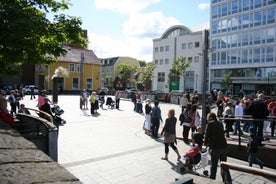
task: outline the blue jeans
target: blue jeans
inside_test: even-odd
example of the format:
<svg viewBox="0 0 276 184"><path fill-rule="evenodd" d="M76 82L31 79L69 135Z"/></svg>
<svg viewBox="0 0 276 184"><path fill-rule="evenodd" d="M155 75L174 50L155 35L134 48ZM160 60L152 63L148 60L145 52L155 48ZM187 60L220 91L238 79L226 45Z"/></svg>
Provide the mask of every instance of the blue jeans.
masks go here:
<svg viewBox="0 0 276 184"><path fill-rule="evenodd" d="M258 158L256 153L250 153L248 158L249 166L250 167L252 167L253 163L258 164L262 169L263 166L263 162Z"/></svg>

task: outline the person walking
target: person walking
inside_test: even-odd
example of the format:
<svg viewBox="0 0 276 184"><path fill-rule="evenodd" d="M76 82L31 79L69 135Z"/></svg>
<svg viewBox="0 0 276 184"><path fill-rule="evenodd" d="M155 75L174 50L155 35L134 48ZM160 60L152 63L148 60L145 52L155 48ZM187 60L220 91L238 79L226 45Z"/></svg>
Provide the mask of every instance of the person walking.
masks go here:
<svg viewBox="0 0 276 184"><path fill-rule="evenodd" d="M217 120L216 114L211 112L207 116L208 123L206 129L205 137L204 142L205 146L208 146L209 148L211 158L210 179L216 179L216 175L217 171L218 161L227 161L227 143L224 134L223 124ZM228 169L225 169L223 173L226 173L227 178L223 177L224 182L231 182L231 178L230 173Z"/></svg>
<svg viewBox="0 0 276 184"><path fill-rule="evenodd" d="M234 114L235 118L242 118L243 116L243 110L242 101L238 102L240 101L236 101L235 104L235 109ZM234 124L234 131L233 135L236 135L237 133L238 131L240 135L243 135L243 132L240 127L240 120L236 120Z"/></svg>
<svg viewBox="0 0 276 184"><path fill-rule="evenodd" d="M31 100L36 98L34 92L34 87L31 87L30 98Z"/></svg>
<svg viewBox="0 0 276 184"><path fill-rule="evenodd" d="M144 126L145 134L150 135L151 127L151 112L152 108L151 105L151 101L150 99L146 99L145 102L146 103L145 106L145 121Z"/></svg>
<svg viewBox="0 0 276 184"><path fill-rule="evenodd" d="M160 121L163 122L161 115L161 109L159 107L159 102L160 101L156 100L154 102L154 107L152 109L152 115L151 119L152 127L151 125L152 137L154 138L158 138L158 132L160 124Z"/></svg>
<svg viewBox="0 0 276 184"><path fill-rule="evenodd" d="M115 94L115 108L118 109L119 109L120 99L120 90L117 90Z"/></svg>
<svg viewBox="0 0 276 184"><path fill-rule="evenodd" d="M88 106L87 103L88 105L88 100L89 96L87 91L88 90L84 89L83 90L81 93L82 108L82 109L87 110L88 110Z"/></svg>
<svg viewBox="0 0 276 184"><path fill-rule="evenodd" d="M233 104L230 102L228 102L224 110L223 115L224 118L233 118L234 116L232 108ZM233 128L234 120L226 119L224 120L225 124L225 131L224 131L226 135L226 137L230 137L229 133L233 131Z"/></svg>
<svg viewBox="0 0 276 184"><path fill-rule="evenodd" d="M256 135L256 127L255 129L252 125L249 129L249 132L250 138L247 144L247 148L249 153L248 159L249 165L249 167L252 167L254 162L255 163L258 164L261 169L263 169L263 163L257 156L258 148L259 144L258 141L259 141L257 136Z"/></svg>
<svg viewBox="0 0 276 184"><path fill-rule="evenodd" d="M175 111L174 109L170 109L168 112L168 117L165 122L165 126L163 128L161 132L161 137L164 133L164 138L165 152L165 156L160 159L164 160L168 160L169 148L169 146L174 150L177 155L177 158L178 162L181 158L181 157L177 148L174 143L175 143L176 139L176 125L177 119L175 116Z"/></svg>
<svg viewBox="0 0 276 184"><path fill-rule="evenodd" d="M91 105L91 110L90 108L92 117L94 114L97 114L97 109L99 108L98 105L99 107L98 100L96 98L96 93L94 90L91 95L89 100Z"/></svg>
<svg viewBox="0 0 276 184"><path fill-rule="evenodd" d="M179 103L181 110L182 113L186 107L186 106L189 102L186 94L182 94L184 95L180 98L180 103Z"/></svg>
<svg viewBox="0 0 276 184"><path fill-rule="evenodd" d="M183 127L183 133L182 131L183 140L185 144L189 144L189 138L188 140L189 134L189 133L191 125L191 120L190 113L192 105L189 102L186 106L186 107L182 113L181 113L179 117L180 125L184 126Z"/></svg>

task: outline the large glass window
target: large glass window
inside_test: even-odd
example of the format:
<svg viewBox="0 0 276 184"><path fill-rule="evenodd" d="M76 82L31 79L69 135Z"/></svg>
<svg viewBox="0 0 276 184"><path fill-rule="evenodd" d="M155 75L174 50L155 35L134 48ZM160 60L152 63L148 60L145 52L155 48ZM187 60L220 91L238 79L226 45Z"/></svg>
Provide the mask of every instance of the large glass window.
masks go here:
<svg viewBox="0 0 276 184"><path fill-rule="evenodd" d="M249 41L248 37L248 33L247 32L243 32L242 35L242 46L244 46L248 45L248 41Z"/></svg>
<svg viewBox="0 0 276 184"><path fill-rule="evenodd" d="M254 48L253 51L253 56L254 60L253 58L254 62L260 62L261 51L260 48Z"/></svg>
<svg viewBox="0 0 276 184"><path fill-rule="evenodd" d="M165 46L165 51L169 51L169 46Z"/></svg>
<svg viewBox="0 0 276 184"><path fill-rule="evenodd" d="M260 12L255 12L254 17L255 22L254 20L254 26L260 26L262 21L262 12L258 11Z"/></svg>
<svg viewBox="0 0 276 184"><path fill-rule="evenodd" d="M262 1L264 0L255 0L255 8L260 8L262 5Z"/></svg>
<svg viewBox="0 0 276 184"><path fill-rule="evenodd" d="M271 9L269 9L267 13L267 24L275 23L275 8Z"/></svg>
<svg viewBox="0 0 276 184"><path fill-rule="evenodd" d="M158 52L159 48L157 47L155 47L155 52Z"/></svg>
<svg viewBox="0 0 276 184"><path fill-rule="evenodd" d="M243 11L245 11L249 10L249 0L243 0Z"/></svg>
<svg viewBox="0 0 276 184"><path fill-rule="evenodd" d="M268 29L267 30L267 43L273 43L275 40L275 30L276 28L270 28Z"/></svg>
<svg viewBox="0 0 276 184"><path fill-rule="evenodd" d="M248 49L243 49L241 55L242 63L248 63Z"/></svg>
<svg viewBox="0 0 276 184"><path fill-rule="evenodd" d="M238 18L235 17L231 19L231 23L230 27L232 27L232 30L237 30L239 22L238 23Z"/></svg>
<svg viewBox="0 0 276 184"><path fill-rule="evenodd" d="M227 36L222 36L221 39L221 48L226 48L228 44Z"/></svg>
<svg viewBox="0 0 276 184"><path fill-rule="evenodd" d="M267 15L267 11L266 10L262 12L262 25L266 25L267 18L266 13Z"/></svg>
<svg viewBox="0 0 276 184"><path fill-rule="evenodd" d="M212 9L212 18L217 18L218 16L218 6L214 6Z"/></svg>
<svg viewBox="0 0 276 184"><path fill-rule="evenodd" d="M160 48L160 52L163 52L164 51L164 47L162 45Z"/></svg>
<svg viewBox="0 0 276 184"><path fill-rule="evenodd" d="M216 65L217 60L216 53L212 53L211 56L211 65Z"/></svg>
<svg viewBox="0 0 276 184"><path fill-rule="evenodd" d="M266 50L266 55L265 53L266 57L266 61L269 62L273 62L274 47L267 47Z"/></svg>
<svg viewBox="0 0 276 184"><path fill-rule="evenodd" d="M220 57L221 61L221 64L226 64L226 60L227 56L226 58L226 52L222 51L224 52L221 52L221 59Z"/></svg>
<svg viewBox="0 0 276 184"><path fill-rule="evenodd" d="M231 47L237 47L238 39L238 35L237 34L233 34L232 36L231 34Z"/></svg>
<svg viewBox="0 0 276 184"><path fill-rule="evenodd" d="M261 30L255 30L254 33L254 44L260 44L261 42Z"/></svg>
<svg viewBox="0 0 276 184"><path fill-rule="evenodd" d="M72 87L74 89L78 89L79 87L79 78L73 78L72 84L73 82Z"/></svg>
<svg viewBox="0 0 276 184"><path fill-rule="evenodd" d="M232 7L231 6L232 9L232 14L234 14L238 12L238 2L239 1L236 0L232 1L232 5L231 3Z"/></svg>
<svg viewBox="0 0 276 184"><path fill-rule="evenodd" d="M212 34L216 34L218 31L218 23L216 22L212 22Z"/></svg>
<svg viewBox="0 0 276 184"><path fill-rule="evenodd" d="M226 16L228 12L227 3L225 3L221 5L222 15L222 16Z"/></svg>
<svg viewBox="0 0 276 184"><path fill-rule="evenodd" d="M165 64L169 64L169 59L165 59Z"/></svg>
<svg viewBox="0 0 276 184"><path fill-rule="evenodd" d="M249 26L249 14L245 14L247 15L243 15L242 22L242 27L244 28L248 28Z"/></svg>
<svg viewBox="0 0 276 184"><path fill-rule="evenodd" d="M228 21L227 19L224 20L222 20L221 23L221 32L226 32L228 27L228 23L227 25Z"/></svg>
<svg viewBox="0 0 276 184"><path fill-rule="evenodd" d="M164 82L165 80L165 72L158 72L158 82Z"/></svg>

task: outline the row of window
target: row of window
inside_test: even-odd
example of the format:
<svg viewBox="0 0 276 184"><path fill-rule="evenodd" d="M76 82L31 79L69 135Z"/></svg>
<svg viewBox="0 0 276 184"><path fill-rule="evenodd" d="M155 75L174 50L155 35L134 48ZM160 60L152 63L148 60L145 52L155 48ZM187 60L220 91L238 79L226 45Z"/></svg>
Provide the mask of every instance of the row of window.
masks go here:
<svg viewBox="0 0 276 184"><path fill-rule="evenodd" d="M212 18L217 18L231 15L239 13L245 12L256 9L269 6L275 4L274 0L232 0L234 1L230 1L222 3L216 3L219 1L214 2L213 0L212 11L211 9L212 13L211 14Z"/></svg>
<svg viewBox="0 0 276 184"><path fill-rule="evenodd" d="M275 47L271 46L272 47L267 47L259 48L261 47L251 48L247 48L235 50L216 52L211 54L211 65L217 65L236 64L248 64L252 63L269 62L275 62L276 56L276 51Z"/></svg>
<svg viewBox="0 0 276 184"><path fill-rule="evenodd" d="M82 65L78 64L74 64L70 63L69 66L69 71L72 72L76 72L74 71L79 72L81 71L81 67L80 66Z"/></svg>
<svg viewBox="0 0 276 184"><path fill-rule="evenodd" d="M225 73L230 73L230 77L248 77L246 78L261 77L276 76L276 69L275 67L273 68L247 68L229 69L220 69L214 70L214 77L217 78L221 78L223 77Z"/></svg>
<svg viewBox="0 0 276 184"><path fill-rule="evenodd" d="M80 79L78 78L73 78L72 81L72 88L75 89L79 89L80 85ZM86 89L92 89L92 78L87 78L86 81Z"/></svg>
<svg viewBox="0 0 276 184"><path fill-rule="evenodd" d="M200 44L201 43L197 42L192 43L194 42L191 42L187 43L183 43L181 44L181 48L184 50L188 49L199 48ZM164 52L164 47L162 46L158 47L155 47L155 52ZM170 47L169 46L165 46L165 51L168 52L170 51Z"/></svg>
<svg viewBox="0 0 276 184"><path fill-rule="evenodd" d="M261 29L251 30L247 32L235 33L223 36L216 36L212 37L212 41L211 42L212 46L212 50L230 48L234 48L242 46L247 46L263 44L271 44L275 42L276 40L276 28L274 27L272 28L265 28Z"/></svg>
<svg viewBox="0 0 276 184"><path fill-rule="evenodd" d="M276 12L275 8L272 8L267 10L250 13L235 17L222 19L217 20L213 20L211 24L212 34L224 33L224 32L240 30L255 27L266 25L275 24L276 20Z"/></svg>
<svg viewBox="0 0 276 184"><path fill-rule="evenodd" d="M169 62L169 59L165 59L165 63L163 59L158 60L157 58L155 61L155 65L165 65L163 64L168 65L172 64ZM192 57L186 57L186 60L184 61L191 61L196 63L199 62L199 56L196 56Z"/></svg>

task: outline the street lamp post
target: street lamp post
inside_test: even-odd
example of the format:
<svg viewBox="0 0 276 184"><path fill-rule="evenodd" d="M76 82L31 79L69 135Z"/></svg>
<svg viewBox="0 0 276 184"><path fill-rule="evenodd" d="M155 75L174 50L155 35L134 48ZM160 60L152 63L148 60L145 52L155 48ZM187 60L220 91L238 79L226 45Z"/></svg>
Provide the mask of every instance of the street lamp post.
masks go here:
<svg viewBox="0 0 276 184"><path fill-rule="evenodd" d="M206 128L206 116L207 118L206 109L206 100L207 82L207 73L208 57L209 39L209 34L208 30L204 30L204 40L203 57L203 68L202 83L203 81L202 88L202 122L202 133L204 133Z"/></svg>

